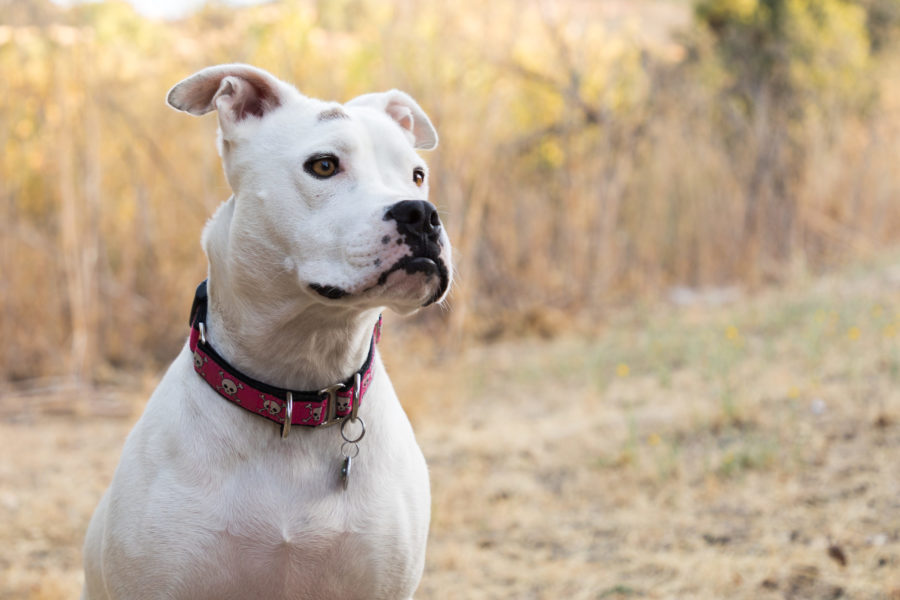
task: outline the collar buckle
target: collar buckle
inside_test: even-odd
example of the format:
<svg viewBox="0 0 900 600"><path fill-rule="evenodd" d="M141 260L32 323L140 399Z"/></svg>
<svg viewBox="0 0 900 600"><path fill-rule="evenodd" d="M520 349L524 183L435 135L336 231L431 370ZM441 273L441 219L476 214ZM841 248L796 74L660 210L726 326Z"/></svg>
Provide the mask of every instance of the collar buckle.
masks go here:
<svg viewBox="0 0 900 600"><path fill-rule="evenodd" d="M324 427L333 425L343 421L344 417L337 417L336 412L337 405L336 398L337 392L344 389L345 385L342 383L338 383L327 387L319 391L319 394L327 394L327 413L325 418L320 425Z"/></svg>
<svg viewBox="0 0 900 600"><path fill-rule="evenodd" d="M286 394L285 410L284 421L282 425L282 439L286 439L290 432L292 423L293 405L293 394L289 390Z"/></svg>

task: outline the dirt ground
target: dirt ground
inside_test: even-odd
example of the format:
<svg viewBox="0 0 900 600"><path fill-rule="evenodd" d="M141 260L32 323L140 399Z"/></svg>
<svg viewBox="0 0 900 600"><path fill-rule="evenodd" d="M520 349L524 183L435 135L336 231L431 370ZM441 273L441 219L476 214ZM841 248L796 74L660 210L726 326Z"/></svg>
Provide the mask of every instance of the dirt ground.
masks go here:
<svg viewBox="0 0 900 600"><path fill-rule="evenodd" d="M436 361L432 352L411 353L386 328L384 356L432 470L433 516L426 571L416 598L568 598L809 598L900 599L900 271L884 262L712 308L699 295L686 307L659 306L618 311L608 322L559 339L509 342L465 349L456 359ZM34 396L6 394L0 402L0 598L76 598L80 587L80 547L89 516L113 473L123 440L141 410L152 376L137 386L142 392L105 391L89 397L64 392Z"/></svg>

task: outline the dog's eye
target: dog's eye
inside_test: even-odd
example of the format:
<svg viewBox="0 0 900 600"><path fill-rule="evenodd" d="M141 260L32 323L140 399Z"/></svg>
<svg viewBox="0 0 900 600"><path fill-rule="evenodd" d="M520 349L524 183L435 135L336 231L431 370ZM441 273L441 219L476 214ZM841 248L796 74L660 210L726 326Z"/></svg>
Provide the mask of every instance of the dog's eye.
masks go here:
<svg viewBox="0 0 900 600"><path fill-rule="evenodd" d="M330 178L338 173L339 161L337 157L330 155L325 156L317 156L310 159L303 165L306 172L315 177L322 179Z"/></svg>
<svg viewBox="0 0 900 600"><path fill-rule="evenodd" d="M423 185L425 178L425 171L421 168L415 168L413 174L413 180L416 185L420 187Z"/></svg>

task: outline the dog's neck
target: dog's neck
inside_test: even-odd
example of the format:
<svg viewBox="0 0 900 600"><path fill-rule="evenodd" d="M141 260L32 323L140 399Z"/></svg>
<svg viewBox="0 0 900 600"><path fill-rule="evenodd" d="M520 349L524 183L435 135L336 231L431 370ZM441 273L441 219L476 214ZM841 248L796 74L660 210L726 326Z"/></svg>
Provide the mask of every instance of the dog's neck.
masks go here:
<svg viewBox="0 0 900 600"><path fill-rule="evenodd" d="M299 299L295 274L287 271L267 272L263 265L248 265L232 260L233 254L229 250L230 237L228 233L232 200L214 215L203 242L209 258L207 334L212 345L223 358L247 375L272 386L296 390L317 390L344 381L360 368L367 356L373 329L380 310L328 306L314 301Z"/></svg>

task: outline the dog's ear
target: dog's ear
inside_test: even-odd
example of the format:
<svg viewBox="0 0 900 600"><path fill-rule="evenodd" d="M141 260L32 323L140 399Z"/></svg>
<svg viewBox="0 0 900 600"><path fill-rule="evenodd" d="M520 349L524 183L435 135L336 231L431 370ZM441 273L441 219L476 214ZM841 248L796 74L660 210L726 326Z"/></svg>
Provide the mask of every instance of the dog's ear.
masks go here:
<svg viewBox="0 0 900 600"><path fill-rule="evenodd" d="M357 97L346 104L350 106L369 106L384 111L403 128L414 147L418 149L429 150L434 149L438 143L438 137L435 129L427 116L418 104L407 94L398 90L391 90L387 92L367 94Z"/></svg>
<svg viewBox="0 0 900 600"><path fill-rule="evenodd" d="M220 124L224 127L242 121L250 116L260 117L281 105L285 84L264 70L244 64L225 64L204 69L178 83L168 92L167 103L173 108L195 115L202 115L216 109L219 113Z"/></svg>

